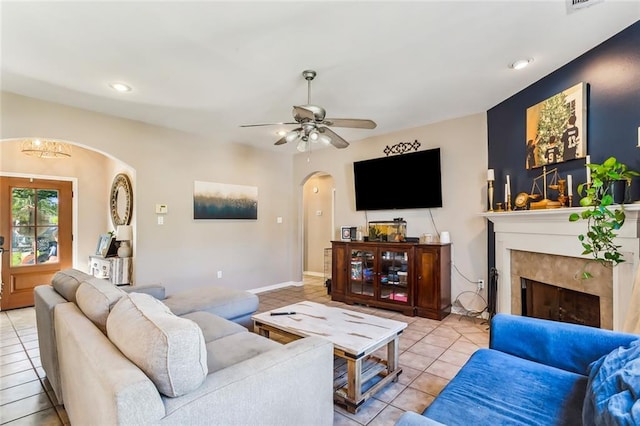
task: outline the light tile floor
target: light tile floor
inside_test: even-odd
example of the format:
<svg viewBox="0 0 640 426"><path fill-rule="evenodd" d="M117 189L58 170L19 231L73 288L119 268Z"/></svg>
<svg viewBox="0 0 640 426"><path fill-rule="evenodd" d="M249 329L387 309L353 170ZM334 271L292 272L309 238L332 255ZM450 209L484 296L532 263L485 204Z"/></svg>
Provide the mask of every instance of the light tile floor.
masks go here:
<svg viewBox="0 0 640 426"><path fill-rule="evenodd" d="M418 317L408 317L395 312L356 305L351 306L331 301L323 284L323 278L306 276L303 286L280 289L259 294L260 301L259 313L305 300L309 300L406 322L408 326L400 338L400 364L403 370L398 382L389 384L365 403L357 414L352 414L336 406L334 413L334 425L357 426L393 425L405 411L423 411L457 372L476 349L489 346L487 325L484 321L451 314L441 322ZM26 308L0 312L0 424L21 425L68 425L69 421L63 406L58 403L46 378L40 362L34 308Z"/></svg>

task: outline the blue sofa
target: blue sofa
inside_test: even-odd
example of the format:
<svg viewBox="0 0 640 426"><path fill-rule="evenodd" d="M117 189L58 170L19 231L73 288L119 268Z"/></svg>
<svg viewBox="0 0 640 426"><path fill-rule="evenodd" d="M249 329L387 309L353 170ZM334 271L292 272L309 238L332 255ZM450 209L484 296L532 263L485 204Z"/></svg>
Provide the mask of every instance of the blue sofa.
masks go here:
<svg viewBox="0 0 640 426"><path fill-rule="evenodd" d="M490 348L477 350L464 366L422 414L407 412L398 420L396 426L440 425L591 425L609 424L640 425L640 336L589 327L512 315L498 314L491 320Z"/></svg>

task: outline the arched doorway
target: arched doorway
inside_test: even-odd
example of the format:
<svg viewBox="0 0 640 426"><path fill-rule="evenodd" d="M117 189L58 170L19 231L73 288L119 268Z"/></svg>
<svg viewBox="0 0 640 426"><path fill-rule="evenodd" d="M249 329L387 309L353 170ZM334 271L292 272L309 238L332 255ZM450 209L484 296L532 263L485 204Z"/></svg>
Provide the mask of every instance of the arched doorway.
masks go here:
<svg viewBox="0 0 640 426"><path fill-rule="evenodd" d="M73 196L70 207L72 214L71 235L73 235L71 261L66 256L63 267L72 267L88 272L88 256L95 254L97 241L102 234L115 230L111 222L109 200L112 181L115 175L122 172L130 176L135 191L135 170L123 162L106 154L70 141L61 141L72 145L71 158L42 158L27 156L21 150L22 139L0 139L0 176L45 181L66 181L72 183ZM4 247L8 253L13 246L11 235L5 235ZM133 203L132 225L135 223L135 212L136 204ZM43 263L42 269L51 265ZM5 220L4 213L1 220Z"/></svg>
<svg viewBox="0 0 640 426"><path fill-rule="evenodd" d="M307 177L303 185L303 213L302 217L303 229L303 256L303 274L308 276L325 277L327 264L325 250L331 247L330 241L334 239L334 198L335 184L332 176L323 172L315 172Z"/></svg>

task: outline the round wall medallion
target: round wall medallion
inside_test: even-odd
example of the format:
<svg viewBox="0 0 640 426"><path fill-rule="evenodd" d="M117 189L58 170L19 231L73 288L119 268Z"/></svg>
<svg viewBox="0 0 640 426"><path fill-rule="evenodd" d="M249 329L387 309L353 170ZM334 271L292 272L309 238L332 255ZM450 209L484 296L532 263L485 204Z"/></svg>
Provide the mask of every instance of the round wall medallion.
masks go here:
<svg viewBox="0 0 640 426"><path fill-rule="evenodd" d="M111 217L114 228L117 228L118 225L129 225L131 220L133 196L131 183L127 175L120 173L115 177L111 187L110 202Z"/></svg>

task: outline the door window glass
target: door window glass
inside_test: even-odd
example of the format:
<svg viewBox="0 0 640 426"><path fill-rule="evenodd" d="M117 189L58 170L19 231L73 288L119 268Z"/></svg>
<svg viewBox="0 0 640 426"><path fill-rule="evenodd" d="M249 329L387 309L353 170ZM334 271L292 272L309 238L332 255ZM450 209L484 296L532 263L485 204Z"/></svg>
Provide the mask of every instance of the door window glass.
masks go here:
<svg viewBox="0 0 640 426"><path fill-rule="evenodd" d="M58 190L25 188L16 188L11 188L11 266L33 265L50 262L58 262L58 230L59 208L59 195Z"/></svg>

